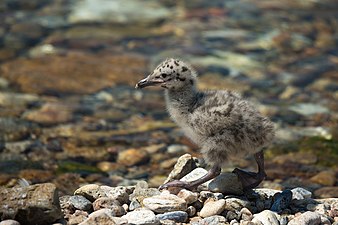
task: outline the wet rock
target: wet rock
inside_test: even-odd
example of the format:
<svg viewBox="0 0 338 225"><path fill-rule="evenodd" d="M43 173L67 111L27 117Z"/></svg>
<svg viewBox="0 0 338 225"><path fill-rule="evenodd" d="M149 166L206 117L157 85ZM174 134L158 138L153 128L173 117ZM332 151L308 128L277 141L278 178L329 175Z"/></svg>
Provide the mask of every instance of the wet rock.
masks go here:
<svg viewBox="0 0 338 225"><path fill-rule="evenodd" d="M184 223L185 222L188 220L188 213L183 211L172 211L174 212L169 212L161 214L156 215L156 218L160 220L172 220L172 221Z"/></svg>
<svg viewBox="0 0 338 225"><path fill-rule="evenodd" d="M23 224L29 223L30 224L47 224L52 223L59 219L64 218L60 208L59 200L57 191L55 185L50 183L45 183L41 184L31 185L26 187L22 187L6 188L0 187L0 210L1 220L5 219L14 218L19 222Z"/></svg>
<svg viewBox="0 0 338 225"><path fill-rule="evenodd" d="M9 219L8 220L4 220L0 222L0 225L20 225L20 223L18 221Z"/></svg>
<svg viewBox="0 0 338 225"><path fill-rule="evenodd" d="M288 223L288 225L319 225L321 222L321 218L320 214L315 212L311 212L307 211L307 212L300 214L302 215L297 216Z"/></svg>
<svg viewBox="0 0 338 225"><path fill-rule="evenodd" d="M15 85L22 91L27 93L44 94L79 94L94 93L106 87L111 86L117 83L134 85L146 72L146 63L144 59L139 56L131 55L125 55L113 56L110 54L100 56L91 54L78 53L70 53L64 56L60 56L54 55L31 59L18 59L1 65L0 70L3 77L9 80L9 82ZM20 67L17 66L19 63Z"/></svg>
<svg viewBox="0 0 338 225"><path fill-rule="evenodd" d="M260 224L258 223L260 223L264 225L279 225L279 222L277 218L276 213L273 212L269 210L265 210L257 214L254 214L254 219L253 217L252 222Z"/></svg>
<svg viewBox="0 0 338 225"><path fill-rule="evenodd" d="M184 199L187 203L189 205L193 203L198 200L198 194L185 189L182 189L177 195L179 198Z"/></svg>
<svg viewBox="0 0 338 225"><path fill-rule="evenodd" d="M322 171L317 174L314 176L310 178L310 181L326 186L334 186L334 185L336 182L336 177L335 172L328 170L326 171Z"/></svg>
<svg viewBox="0 0 338 225"><path fill-rule="evenodd" d="M299 200L311 198L312 194L311 192L303 188L299 187L297 188L295 188L291 190L292 194L292 199L295 200L293 199Z"/></svg>
<svg viewBox="0 0 338 225"><path fill-rule="evenodd" d="M148 152L142 149L137 149L131 148L133 149L129 149L122 151L118 154L117 163L119 163L123 165L130 166L138 165L147 162L150 158Z"/></svg>
<svg viewBox="0 0 338 225"><path fill-rule="evenodd" d="M79 225L94 225L98 224L102 225L121 224L122 219L117 217L114 217L114 214L112 210L108 209L101 209L99 210L94 212L89 215L87 219L80 223ZM127 222L126 220L123 221Z"/></svg>
<svg viewBox="0 0 338 225"><path fill-rule="evenodd" d="M166 183L176 179L180 179L189 173L197 167L194 159L190 154L186 154L182 156L178 159L178 160L174 167L174 168L170 173L167 179L164 183Z"/></svg>
<svg viewBox="0 0 338 225"><path fill-rule="evenodd" d="M126 212L125 210L120 204L117 200L110 198L106 197L102 197L97 199L93 202L93 207L94 211L100 210L100 209L104 208L111 209L112 211L112 215L118 217L122 216L122 215L126 214Z"/></svg>
<svg viewBox="0 0 338 225"><path fill-rule="evenodd" d="M140 2L133 0L126 0L128 1L118 0L113 2L109 2L102 0L96 1L90 0L86 0L74 4L71 12L69 16L69 21L72 23L105 22L120 23L118 24L152 23L157 22L170 17L171 13L167 8L163 7L160 3L155 1L145 2ZM137 10L141 8L144 10Z"/></svg>
<svg viewBox="0 0 338 225"><path fill-rule="evenodd" d="M91 211L93 207L91 202L87 199L84 197L80 195L73 195L75 196L71 196L69 199L70 204L76 209L82 210L83 211L87 211L87 212Z"/></svg>
<svg viewBox="0 0 338 225"><path fill-rule="evenodd" d="M273 203L271 207L271 211L277 212L278 213L285 209L290 205L293 195L291 191L290 190L286 190L280 193L276 193L273 197Z"/></svg>
<svg viewBox="0 0 338 225"><path fill-rule="evenodd" d="M237 195L242 195L243 193L243 189L242 184L238 179L237 175L233 173L222 173L214 179L208 184L208 189L211 191L216 192L220 192L226 195L232 195L230 194Z"/></svg>
<svg viewBox="0 0 338 225"><path fill-rule="evenodd" d="M74 192L75 195L81 195L91 201L95 201L97 199L101 197L106 197L114 199L118 201L122 204L128 202L129 195L128 195L126 187L119 186L117 187L101 186L94 184L90 184L81 187Z"/></svg>
<svg viewBox="0 0 338 225"><path fill-rule="evenodd" d="M204 218L207 217L217 215L221 213L225 208L226 201L223 199L215 201L212 200L206 203L205 204L201 210L199 215Z"/></svg>
<svg viewBox="0 0 338 225"><path fill-rule="evenodd" d="M141 225L145 224L150 225L156 225L160 224L160 222L158 218L156 218L155 214L151 210L145 209L142 209L131 212L128 212L126 215L122 216L122 219L126 219L130 224Z"/></svg>
<svg viewBox="0 0 338 225"><path fill-rule="evenodd" d="M145 198L143 201L144 206L148 208L157 213L162 213L176 211L184 211L187 209L187 205L186 201L180 198L175 195L166 193L162 193L161 195L153 196L154 197Z"/></svg>

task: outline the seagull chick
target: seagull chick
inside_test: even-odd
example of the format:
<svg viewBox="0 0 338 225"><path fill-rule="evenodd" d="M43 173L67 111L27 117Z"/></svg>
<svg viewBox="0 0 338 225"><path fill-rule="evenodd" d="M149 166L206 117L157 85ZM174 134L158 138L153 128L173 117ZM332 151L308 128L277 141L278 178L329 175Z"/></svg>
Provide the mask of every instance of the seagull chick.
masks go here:
<svg viewBox="0 0 338 225"><path fill-rule="evenodd" d="M143 88L149 86L160 86L165 88L165 94L167 109L171 117L183 130L186 136L187 136L200 147L204 158L211 168L207 174L199 179L189 182L175 180L161 186L160 189L172 187L180 187L188 189L195 189L199 185L219 175L221 171L221 167L224 166L231 157L242 157L253 153L258 166L258 173L244 171L237 168L233 171L237 175L245 190L253 188L259 185L266 176L264 169L264 158L263 149L273 140L275 132L273 123L267 118L262 115L247 101L242 99L240 95L234 92L226 90L208 91L200 91L196 89L197 77L196 72L188 65L184 62L176 59L167 59L157 66L155 70L148 76L137 83L135 88Z"/></svg>

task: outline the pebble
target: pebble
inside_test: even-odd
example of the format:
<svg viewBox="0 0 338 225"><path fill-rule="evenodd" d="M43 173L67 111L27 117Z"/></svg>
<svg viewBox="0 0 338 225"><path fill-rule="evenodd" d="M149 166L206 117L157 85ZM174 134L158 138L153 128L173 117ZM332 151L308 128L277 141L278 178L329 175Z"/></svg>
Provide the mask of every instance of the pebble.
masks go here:
<svg viewBox="0 0 338 225"><path fill-rule="evenodd" d="M280 193L276 193L273 198L273 203L271 207L271 211L278 212L278 213L285 209L290 205L292 198L293 195L291 191L290 190L286 190Z"/></svg>
<svg viewBox="0 0 338 225"><path fill-rule="evenodd" d="M94 211L101 210L99 209L106 208L112 210L113 216L114 216L118 217L123 215L127 213L126 212L125 210L120 204L117 200L110 198L106 197L102 197L97 199L93 202L93 207Z"/></svg>
<svg viewBox="0 0 338 225"><path fill-rule="evenodd" d="M225 173L223 173L218 176L214 179L208 184L208 189L211 191L216 192L220 192L226 195L232 195L230 194L237 195L242 195L243 193L243 189L242 184L238 179L237 175L233 173L229 172Z"/></svg>
<svg viewBox="0 0 338 225"><path fill-rule="evenodd" d="M121 224L121 222L123 219L116 217L114 217L114 214L112 210L108 209L101 209L99 210L94 212L90 214L88 218L79 224L80 225L94 225L98 224L102 225ZM127 222L126 220L123 221Z"/></svg>
<svg viewBox="0 0 338 225"><path fill-rule="evenodd" d="M253 216L250 210L246 208L242 208L240 211L240 215L242 220L247 221L252 221L250 220L254 217Z"/></svg>
<svg viewBox="0 0 338 225"><path fill-rule="evenodd" d="M334 186L336 182L336 177L335 172L334 172L330 170L325 170L327 171L322 171L317 174L314 176L310 178L310 181L326 186Z"/></svg>
<svg viewBox="0 0 338 225"><path fill-rule="evenodd" d="M127 166L132 166L139 165L145 163L150 159L150 155L149 154L146 150L142 149L137 149L131 148L133 149L129 149L122 151L118 154L117 163Z"/></svg>
<svg viewBox="0 0 338 225"><path fill-rule="evenodd" d="M143 201L143 205L148 208L157 213L163 213L175 211L185 211L187 208L187 204L185 200L180 198L175 195L171 194L162 194L156 196L145 198Z"/></svg>
<svg viewBox="0 0 338 225"><path fill-rule="evenodd" d="M321 222L321 217L319 213L315 212L313 212L307 211L307 212L300 214L302 215L297 216L288 223L288 225L319 225Z"/></svg>
<svg viewBox="0 0 338 225"><path fill-rule="evenodd" d="M314 190L314 195L318 198L338 198L338 186L334 186L332 187L324 187L320 188L315 191Z"/></svg>
<svg viewBox="0 0 338 225"><path fill-rule="evenodd" d="M88 218L88 213L83 211L77 210L76 210L74 214L70 215L69 219L68 217L68 223L66 224L72 225L76 225L82 222Z"/></svg>
<svg viewBox="0 0 338 225"><path fill-rule="evenodd" d="M201 210L199 216L203 217L203 218L211 216L220 214L225 208L226 202L224 199L220 199L222 200L212 201L214 200L209 201L206 203L205 204Z"/></svg>
<svg viewBox="0 0 338 225"><path fill-rule="evenodd" d="M184 199L189 206L191 204L198 200L198 194L194 192L184 189L183 189L176 195L180 198Z"/></svg>
<svg viewBox="0 0 338 225"><path fill-rule="evenodd" d="M75 195L81 195L90 200L90 201L94 201L99 198L102 197L106 197L114 199L118 201L122 204L128 202L129 198L129 196L127 192L128 189L126 187L120 186L117 187L101 186L94 184L90 184L81 187L74 192Z"/></svg>
<svg viewBox="0 0 338 225"><path fill-rule="evenodd" d="M197 168L191 171L191 172L180 179L182 181L190 182L198 179L207 174L208 171L203 168ZM200 185L199 185L198 189L203 190L207 190L208 188L208 184L212 181L208 181L204 183Z"/></svg>
<svg viewBox="0 0 338 225"><path fill-rule="evenodd" d="M257 214L254 214L254 216L252 220L252 222L260 224L258 223L261 223L263 225L279 225L279 222L277 218L276 213L273 212L269 210L265 210Z"/></svg>
<svg viewBox="0 0 338 225"><path fill-rule="evenodd" d="M201 225L218 225L226 222L226 218L223 216L217 215L213 215L215 216L210 216L203 219L198 223Z"/></svg>
<svg viewBox="0 0 338 225"><path fill-rule="evenodd" d="M192 171L197 167L196 163L193 157L189 154L185 154L178 158L176 165L175 163L174 169L170 172L170 173L164 183L167 183L173 180L181 179L183 177Z"/></svg>
<svg viewBox="0 0 338 225"><path fill-rule="evenodd" d="M20 225L20 223L18 221L9 219L8 220L4 220L0 222L0 225Z"/></svg>
<svg viewBox="0 0 338 225"><path fill-rule="evenodd" d="M159 219L155 216L154 212L148 209L142 209L130 212L120 218L125 219L127 220L129 224L142 225L156 225L160 224L160 223Z"/></svg>
<svg viewBox="0 0 338 225"><path fill-rule="evenodd" d="M160 220L172 220L172 221L184 223L185 222L188 220L188 213L183 211L172 211L174 212L169 212L161 214L156 215L156 219L157 218Z"/></svg>
<svg viewBox="0 0 338 225"><path fill-rule="evenodd" d="M197 211L195 207L193 206L188 206L188 207L186 211L188 213L189 217L193 217L195 215Z"/></svg>
<svg viewBox="0 0 338 225"><path fill-rule="evenodd" d="M303 188L299 187L298 187L296 188L295 188L291 190L292 194L292 199L295 200L293 199L299 200L311 198L312 194L311 192Z"/></svg>
<svg viewBox="0 0 338 225"><path fill-rule="evenodd" d="M225 197L225 203L226 201L225 209L231 211L239 211L243 208L247 208L250 209L251 203L247 198L242 196L241 197L237 197L227 196L229 197Z"/></svg>
<svg viewBox="0 0 338 225"><path fill-rule="evenodd" d="M173 145L168 146L167 151L168 153L173 154L181 154L186 152L190 149L187 147L188 146L175 144Z"/></svg>
<svg viewBox="0 0 338 225"><path fill-rule="evenodd" d="M68 201L69 201L71 205L73 205L74 208L84 211L91 211L92 209L92 204L89 200L82 196L78 195L73 195L75 196L71 196Z"/></svg>

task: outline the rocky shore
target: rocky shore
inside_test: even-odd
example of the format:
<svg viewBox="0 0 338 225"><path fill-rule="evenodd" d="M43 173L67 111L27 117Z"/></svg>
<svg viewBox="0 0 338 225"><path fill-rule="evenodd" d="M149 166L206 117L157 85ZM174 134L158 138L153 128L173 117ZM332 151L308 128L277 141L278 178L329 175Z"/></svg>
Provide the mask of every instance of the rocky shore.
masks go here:
<svg viewBox="0 0 338 225"><path fill-rule="evenodd" d="M116 224L157 225L161 224L168 225L180 224L203 225L308 225L338 225L338 198L314 199L310 191L299 187L282 191L265 188L259 188L243 192L235 174L224 172L220 177L200 186L198 190L193 191L177 188L160 191L156 188L149 188L148 183L140 180L135 186L121 186L113 187L105 185L89 184L83 186L76 190L73 195L66 195L60 196L54 184L48 183L9 188L0 188L0 199L1 203L0 210L0 225L33 224L73 225ZM194 180L207 172L203 169L191 167L191 162L187 158L194 159L189 155L184 155L179 160L168 179Z"/></svg>

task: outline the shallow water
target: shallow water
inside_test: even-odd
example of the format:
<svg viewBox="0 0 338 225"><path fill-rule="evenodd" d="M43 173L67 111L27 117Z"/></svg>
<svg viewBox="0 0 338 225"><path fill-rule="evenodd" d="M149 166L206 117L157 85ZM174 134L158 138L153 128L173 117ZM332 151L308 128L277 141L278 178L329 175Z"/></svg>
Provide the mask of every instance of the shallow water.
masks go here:
<svg viewBox="0 0 338 225"><path fill-rule="evenodd" d="M5 0L0 3L0 174L0 185L11 186L17 184L18 178L26 178L30 183L55 182L63 193L71 193L78 185L88 182L96 182L110 185L133 184L136 180L147 179L153 187L162 183L178 157L186 152L199 156L198 150L169 119L166 112L161 91L157 89L134 90L135 83L149 73L158 62L169 57L178 57L192 64L198 71L201 89L229 89L236 90L255 103L259 109L276 123L278 130L275 143L266 151L268 179L263 185L281 188L300 185L316 190L324 186L337 186L338 144L337 140L338 56L338 4L334 1L261 1L257 0L207 1L156 1L118 0L114 1L94 0L31 0ZM224 170L231 170L235 166L251 169L255 169L250 159L240 159ZM322 171L331 171L332 179L324 183L311 178Z"/></svg>

